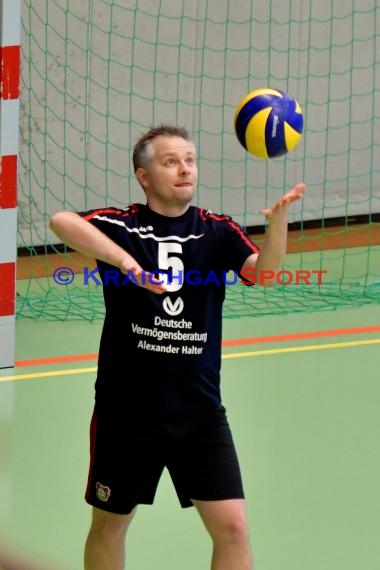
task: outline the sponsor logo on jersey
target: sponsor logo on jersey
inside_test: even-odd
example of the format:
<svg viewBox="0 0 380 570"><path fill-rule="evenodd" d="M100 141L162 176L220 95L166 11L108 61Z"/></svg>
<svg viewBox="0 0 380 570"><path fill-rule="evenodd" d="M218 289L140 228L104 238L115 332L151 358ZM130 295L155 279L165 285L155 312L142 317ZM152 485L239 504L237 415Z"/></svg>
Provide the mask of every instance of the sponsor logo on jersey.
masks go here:
<svg viewBox="0 0 380 570"><path fill-rule="evenodd" d="M171 297L165 297L163 301L163 307L166 312L167 313L172 316L174 316L178 315L182 312L184 307L184 303L181 297L176 297L178 298L173 301L169 298Z"/></svg>

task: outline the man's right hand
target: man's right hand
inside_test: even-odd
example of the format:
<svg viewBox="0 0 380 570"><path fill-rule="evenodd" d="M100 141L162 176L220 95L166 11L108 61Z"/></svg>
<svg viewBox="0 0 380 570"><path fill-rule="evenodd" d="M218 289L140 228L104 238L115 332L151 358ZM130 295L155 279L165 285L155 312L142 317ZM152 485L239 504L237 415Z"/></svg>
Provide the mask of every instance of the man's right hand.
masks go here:
<svg viewBox="0 0 380 570"><path fill-rule="evenodd" d="M133 257L126 253L119 265L119 269L123 274L128 275L132 274L134 278L133 281L138 283L142 287L154 293L159 294L165 293L167 290L165 285L159 280L154 277L149 271L143 270Z"/></svg>

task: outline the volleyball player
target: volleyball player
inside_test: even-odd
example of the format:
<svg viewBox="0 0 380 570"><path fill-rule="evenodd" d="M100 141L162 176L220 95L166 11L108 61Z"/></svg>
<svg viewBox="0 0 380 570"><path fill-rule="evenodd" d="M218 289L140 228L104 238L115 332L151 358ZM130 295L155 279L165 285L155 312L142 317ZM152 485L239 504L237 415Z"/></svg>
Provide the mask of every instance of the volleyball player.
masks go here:
<svg viewBox="0 0 380 570"><path fill-rule="evenodd" d="M85 549L85 570L122 570L125 564L125 535L139 504L152 504L162 471L167 466L182 508L195 506L213 541L212 570L245 570L253 567L244 494L239 465L225 410L221 402L220 387L222 311L227 270L238 274L242 268L278 272L285 256L287 236L287 212L289 204L302 198L304 185L298 184L272 207L261 211L268 221L268 229L260 252L239 225L229 217L191 206L197 182L196 148L185 128L162 125L144 134L134 147L133 162L136 176L145 194L146 204L134 204L124 209L105 207L82 213L60 212L52 217L51 228L68 246L96 259L99 272L87 273L87 280L102 280L106 312L100 346L94 410L91 425L91 455L86 500L93 507L92 522Z"/></svg>

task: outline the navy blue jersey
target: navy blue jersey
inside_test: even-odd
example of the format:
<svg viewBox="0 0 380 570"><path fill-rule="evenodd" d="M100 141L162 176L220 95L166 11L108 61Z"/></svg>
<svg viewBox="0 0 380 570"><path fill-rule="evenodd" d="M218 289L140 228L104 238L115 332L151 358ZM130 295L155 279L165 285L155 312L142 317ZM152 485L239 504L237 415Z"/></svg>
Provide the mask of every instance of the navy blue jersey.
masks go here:
<svg viewBox="0 0 380 570"><path fill-rule="evenodd" d="M191 206L182 216L172 218L158 214L145 205L134 204L125 209L107 208L94 210L80 214L132 255L145 271L145 280L154 275L167 284L168 291L159 296L133 283L133 275L123 275L115 268L101 261L96 261L102 281L106 312L100 346L95 400L114 405L118 403L131 413L165 413L219 405L221 400L220 389L222 307L224 301L226 281L231 281L231 269L237 274L248 256L259 251L241 227L228 216L218 215L206 210Z"/></svg>

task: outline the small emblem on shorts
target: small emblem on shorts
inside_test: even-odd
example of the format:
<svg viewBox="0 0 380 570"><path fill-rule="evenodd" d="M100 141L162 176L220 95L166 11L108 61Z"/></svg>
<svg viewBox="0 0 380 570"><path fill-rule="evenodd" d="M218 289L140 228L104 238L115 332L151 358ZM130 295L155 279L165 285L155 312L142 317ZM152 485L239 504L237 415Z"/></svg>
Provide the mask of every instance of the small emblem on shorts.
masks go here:
<svg viewBox="0 0 380 570"><path fill-rule="evenodd" d="M109 498L111 493L111 489L108 487L103 485L98 482L96 484L96 495L99 500L105 502L107 502Z"/></svg>

